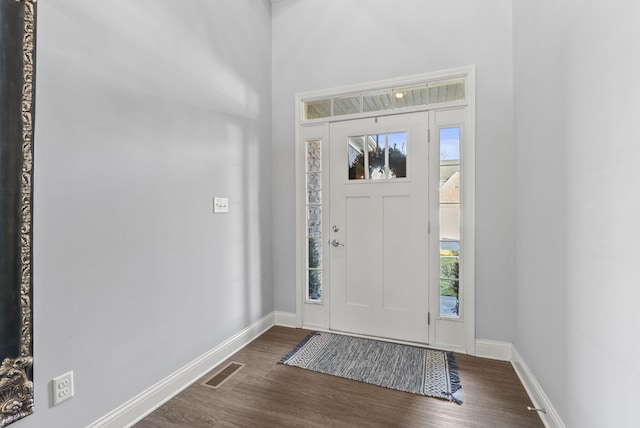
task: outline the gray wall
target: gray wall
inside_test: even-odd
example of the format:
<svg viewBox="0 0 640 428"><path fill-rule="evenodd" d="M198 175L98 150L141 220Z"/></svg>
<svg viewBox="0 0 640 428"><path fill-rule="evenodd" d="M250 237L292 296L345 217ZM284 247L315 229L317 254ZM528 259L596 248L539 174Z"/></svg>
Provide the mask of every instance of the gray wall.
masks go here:
<svg viewBox="0 0 640 428"><path fill-rule="evenodd" d="M294 93L422 73L475 64L477 68L477 241L476 252L477 338L511 341L513 337L514 227L513 152L512 9L510 0L457 0L451 1L429 0L362 1L358 0L284 0L273 3L273 207L274 261L275 306L277 310L295 312L295 279L294 120Z"/></svg>
<svg viewBox="0 0 640 428"><path fill-rule="evenodd" d="M273 310L271 259L271 157L271 21L269 1L141 0L96 1L53 0L38 2L37 112L35 141L34 268L36 412L15 427L77 427L86 426ZM49 380L69 370L75 373L76 397L54 408L49 407ZM212 196L228 196L231 210L227 215L212 215Z"/></svg>
<svg viewBox="0 0 640 428"><path fill-rule="evenodd" d="M575 0L560 2L547 0L534 2L514 2L514 39L516 206L516 326L515 345L560 414L567 427L632 427L638 424L637 411L640 350L637 340L640 324L638 279L640 275L640 202L637 187L640 177L640 124L638 120L640 5L623 0L590 2Z"/></svg>

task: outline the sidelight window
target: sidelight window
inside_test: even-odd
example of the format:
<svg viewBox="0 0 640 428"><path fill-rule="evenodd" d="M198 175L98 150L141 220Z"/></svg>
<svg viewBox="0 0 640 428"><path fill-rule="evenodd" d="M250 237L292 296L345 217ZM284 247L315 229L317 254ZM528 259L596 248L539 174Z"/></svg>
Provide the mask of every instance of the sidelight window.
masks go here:
<svg viewBox="0 0 640 428"><path fill-rule="evenodd" d="M449 317L460 317L460 311L460 201L460 127L439 128L440 154L440 182L439 186L440 248L440 316Z"/></svg>
<svg viewBox="0 0 640 428"><path fill-rule="evenodd" d="M322 239L322 161L321 156L322 144L322 140L310 140L306 142L306 181L307 199L306 203L307 213L307 276L307 289L306 298L310 301L322 301L322 254L323 250Z"/></svg>

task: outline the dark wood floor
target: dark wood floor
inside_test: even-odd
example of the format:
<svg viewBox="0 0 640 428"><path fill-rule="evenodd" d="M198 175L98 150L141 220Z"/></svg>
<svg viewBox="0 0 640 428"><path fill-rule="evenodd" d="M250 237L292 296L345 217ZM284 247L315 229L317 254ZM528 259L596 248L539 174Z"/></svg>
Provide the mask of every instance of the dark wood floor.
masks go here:
<svg viewBox="0 0 640 428"><path fill-rule="evenodd" d="M526 409L531 403L510 363L456 354L465 404L457 405L447 401L393 390L279 364L279 360L310 332L306 330L274 327L228 360L247 364L216 390L200 385L227 364L225 363L192 385L137 424L135 428L202 427L441 427L516 427L520 428L544 426L536 413Z"/></svg>

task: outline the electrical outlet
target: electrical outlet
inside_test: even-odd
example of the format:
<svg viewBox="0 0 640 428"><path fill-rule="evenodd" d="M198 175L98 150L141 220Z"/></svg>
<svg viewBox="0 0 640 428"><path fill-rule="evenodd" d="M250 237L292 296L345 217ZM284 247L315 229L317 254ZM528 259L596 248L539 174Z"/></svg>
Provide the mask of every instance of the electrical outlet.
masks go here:
<svg viewBox="0 0 640 428"><path fill-rule="evenodd" d="M55 406L65 401L74 396L73 370L58 377L54 378L52 382L53 390L53 405Z"/></svg>

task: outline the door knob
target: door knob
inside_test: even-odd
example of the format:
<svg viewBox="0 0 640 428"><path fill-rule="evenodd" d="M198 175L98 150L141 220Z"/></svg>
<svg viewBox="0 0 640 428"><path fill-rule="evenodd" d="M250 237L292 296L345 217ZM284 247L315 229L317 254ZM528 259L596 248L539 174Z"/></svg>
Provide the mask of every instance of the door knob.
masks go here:
<svg viewBox="0 0 640 428"><path fill-rule="evenodd" d="M336 239L334 239L330 241L330 244L335 247L342 246L344 246L345 245L341 243Z"/></svg>

